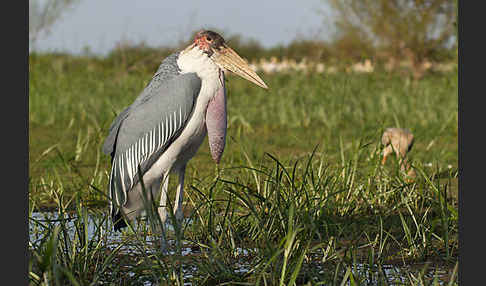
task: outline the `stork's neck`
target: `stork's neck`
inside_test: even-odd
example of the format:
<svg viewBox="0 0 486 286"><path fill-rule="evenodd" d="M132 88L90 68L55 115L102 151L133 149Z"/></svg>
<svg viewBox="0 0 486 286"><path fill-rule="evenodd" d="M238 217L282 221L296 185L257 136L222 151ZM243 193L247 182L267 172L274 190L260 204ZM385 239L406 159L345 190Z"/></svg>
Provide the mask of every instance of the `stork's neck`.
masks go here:
<svg viewBox="0 0 486 286"><path fill-rule="evenodd" d="M196 46L182 50L177 60L177 64L179 67L181 73L196 73L199 78L201 78L201 89L198 98L198 105L201 105L205 109L210 100L212 100L217 93L223 86L224 77L220 68L204 53Z"/></svg>
<svg viewBox="0 0 486 286"><path fill-rule="evenodd" d="M182 73L188 73L195 72L203 81L208 80L212 80L219 77L220 72L220 68L204 53L198 47L193 45L182 51L181 52L177 60L177 63Z"/></svg>

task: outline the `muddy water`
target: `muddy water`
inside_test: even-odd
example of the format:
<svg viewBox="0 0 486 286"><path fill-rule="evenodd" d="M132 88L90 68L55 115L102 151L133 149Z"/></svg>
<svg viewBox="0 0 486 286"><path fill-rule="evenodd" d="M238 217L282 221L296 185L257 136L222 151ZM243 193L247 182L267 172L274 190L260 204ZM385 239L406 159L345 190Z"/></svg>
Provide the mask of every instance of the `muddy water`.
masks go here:
<svg viewBox="0 0 486 286"><path fill-rule="evenodd" d="M145 223L146 219L142 219L140 224L135 225L134 229L137 233L143 235L137 235L137 239L133 243L129 243L131 231L126 227L123 232L113 230L113 225L111 220L101 215L87 215L87 232L88 240L97 239L103 239L106 244L111 250L121 245L120 251L128 251L132 252L141 250L141 245L145 252L155 251L155 245L160 241L160 237L156 235L151 235L149 226ZM53 228L57 225L63 225L63 228L67 230L70 238L74 239L76 228L75 222L77 214L72 213L66 214L62 217L56 212L33 212L29 220L29 237L32 244L39 242L45 234L45 228ZM167 223L165 228L169 231L174 231L173 225ZM189 254L190 248L182 248L182 254L185 255ZM182 224L192 223L187 218ZM169 246L174 243L173 241L169 241Z"/></svg>
<svg viewBox="0 0 486 286"><path fill-rule="evenodd" d="M144 252L155 252L160 238L156 235L150 235L148 225L141 223L134 230L143 235L137 235L138 239L130 239L129 234L114 231L111 220L101 215L88 215L87 232L88 240L92 240L103 239L108 248L113 249L120 247L120 252L127 252L131 253ZM34 212L29 219L29 245L36 246L41 241L46 232L46 228L52 228L62 223L64 227L69 233L71 240L74 238L76 230L75 224L76 214L66 214L61 218L57 212ZM408 273L414 270L408 266L382 265L379 270L375 265L371 266L357 263L353 267L352 272L367 277L372 272L375 278L380 271L380 276L386 276L388 281L392 283L406 284L410 283ZM183 240L181 251L182 256L195 255L200 253L199 247L193 247ZM236 264L237 268L234 273L245 273L249 271L251 267L249 263L242 260ZM185 278L190 280L197 271L196 267L192 265L185 265L183 268ZM432 279L436 276L440 277L447 276L448 269L441 270L433 269L425 276ZM249 249L237 248L236 250L240 257L245 257L252 253L258 252L258 249ZM316 269L320 274L325 271L321 265L315 265ZM169 245L170 249L175 249L173 240L169 240ZM167 223L166 228L173 231L173 226ZM186 219L182 224L189 224L192 222ZM168 253L172 255L176 253L172 250ZM184 285L191 285L191 283L184 283ZM439 282L440 285L447 284ZM372 283L368 285L373 285L376 283Z"/></svg>

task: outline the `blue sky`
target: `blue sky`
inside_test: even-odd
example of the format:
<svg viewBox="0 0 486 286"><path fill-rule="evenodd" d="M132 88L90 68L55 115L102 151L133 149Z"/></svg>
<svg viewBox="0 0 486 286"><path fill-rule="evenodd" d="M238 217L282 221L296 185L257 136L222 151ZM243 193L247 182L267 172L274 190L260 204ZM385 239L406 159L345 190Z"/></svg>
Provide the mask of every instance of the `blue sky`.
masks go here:
<svg viewBox="0 0 486 286"><path fill-rule="evenodd" d="M280 44L287 44L299 36L327 38L331 35L333 26L328 7L324 0L280 1L276 0L216 1L201 1L123 0L82 0L63 14L61 18L52 26L48 35L40 37L31 48L41 51L63 51L73 53L81 53L85 47L89 47L91 52L103 55L110 51L118 42L145 43L152 46L173 45L181 41L188 41L193 31L203 28L216 28L223 32L223 36L239 34L245 38L252 38L258 40L263 46L268 47Z"/></svg>

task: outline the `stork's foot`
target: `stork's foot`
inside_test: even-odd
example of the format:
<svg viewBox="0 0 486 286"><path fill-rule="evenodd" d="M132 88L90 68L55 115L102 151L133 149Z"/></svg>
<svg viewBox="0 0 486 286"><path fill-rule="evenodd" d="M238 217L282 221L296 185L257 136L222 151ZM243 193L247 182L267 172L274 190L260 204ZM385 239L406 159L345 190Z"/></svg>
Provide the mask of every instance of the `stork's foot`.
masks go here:
<svg viewBox="0 0 486 286"><path fill-rule="evenodd" d="M168 246L167 242L163 236L160 241L160 250L163 255L167 255L169 254L168 250Z"/></svg>

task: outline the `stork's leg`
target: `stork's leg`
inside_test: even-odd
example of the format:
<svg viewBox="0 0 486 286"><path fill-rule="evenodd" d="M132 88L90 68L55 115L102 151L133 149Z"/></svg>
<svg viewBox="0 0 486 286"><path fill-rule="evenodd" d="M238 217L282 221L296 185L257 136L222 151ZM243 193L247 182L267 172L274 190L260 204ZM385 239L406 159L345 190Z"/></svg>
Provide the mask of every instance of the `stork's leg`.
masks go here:
<svg viewBox="0 0 486 286"><path fill-rule="evenodd" d="M162 188L160 191L160 200L158 209L158 213L160 217L161 221L161 249L162 253L166 254L168 253L167 249L167 243L165 237L165 231L164 229L167 216L166 206L169 176L168 172L163 176L162 183L161 181ZM160 189L160 185L159 183L159 187Z"/></svg>
<svg viewBox="0 0 486 286"><path fill-rule="evenodd" d="M166 207L168 188L169 178L169 174L167 173L163 176L162 183L162 188L160 192L160 200L158 210L158 212L162 223L164 226L167 218L167 207Z"/></svg>
<svg viewBox="0 0 486 286"><path fill-rule="evenodd" d="M179 181L176 194L175 205L174 213L178 223L181 223L183 218L183 210L182 206L184 191L183 189L184 185L184 180L186 165L185 165L180 168L178 176L179 177Z"/></svg>

